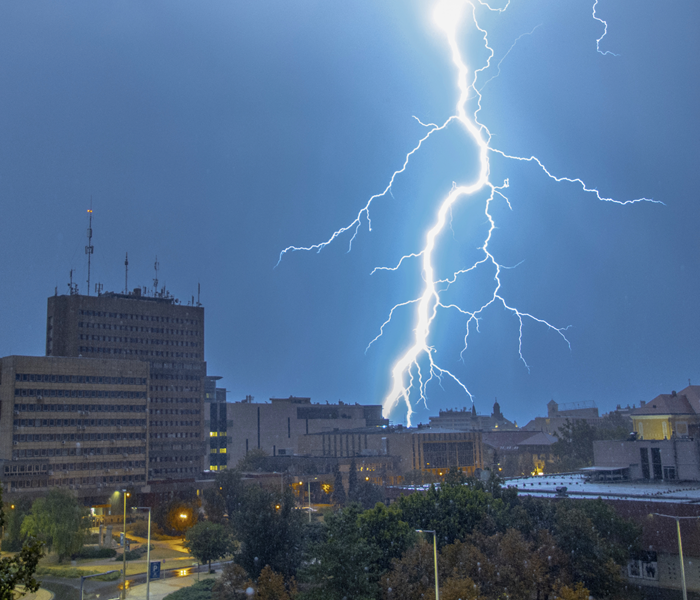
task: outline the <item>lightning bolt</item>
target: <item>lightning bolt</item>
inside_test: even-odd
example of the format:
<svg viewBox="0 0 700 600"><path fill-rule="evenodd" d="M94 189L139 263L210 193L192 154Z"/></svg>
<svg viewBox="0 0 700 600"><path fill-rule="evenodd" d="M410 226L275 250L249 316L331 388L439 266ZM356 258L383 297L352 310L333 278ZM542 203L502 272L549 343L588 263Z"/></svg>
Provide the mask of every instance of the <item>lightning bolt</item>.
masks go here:
<svg viewBox="0 0 700 600"><path fill-rule="evenodd" d="M455 113L440 125L418 121L427 131L406 155L400 168L395 171L383 191L370 197L350 224L334 232L327 240L307 247L289 246L280 252L277 267L287 253L298 251L320 251L344 234L350 233L348 253L363 223L371 230L370 210L372 203L390 193L396 178L406 171L413 156L431 136L438 135L449 127L459 127L477 148L478 176L468 185L453 185L448 195L440 201L432 223L426 232L421 251L402 256L396 265L376 267L372 272L397 270L410 260L420 260L423 285L421 295L394 306L374 339L369 342L367 350L384 334L396 311L413 306L414 323L412 343L396 361L391 371L391 388L383 402L384 417L388 417L401 402L405 405L407 425L411 425L412 408L411 395L415 393L424 404L427 400L427 386L435 379L441 384L445 378L453 381L473 400L470 390L456 375L436 362L436 350L429 341L432 325L440 311L455 311L466 319L462 359L467 348L470 331L477 330L484 312L493 305L499 305L516 318L518 325L518 357L530 372L523 353L523 325L529 320L557 334L570 347L566 334L567 327L560 327L514 306L501 294L501 272L507 268L498 262L488 247L497 226L490 210L493 201L502 200L511 208L505 191L509 186L508 179L497 185L490 180L490 155L498 155L508 160L533 163L548 177L558 183L572 184L601 201L623 205L641 202L664 203L646 198L621 201L607 197L578 178L555 175L535 156L515 156L494 146L488 128L478 120L482 99L481 90L492 79L500 74L500 65L521 37L534 34L535 29L518 37L497 65L498 73L479 88L477 84L479 76L490 67L495 53L489 44L487 31L480 26L477 16L478 8L500 13L508 9L510 1L502 8L493 8L484 0L440 0L434 12L435 21L445 36L456 72L456 81L459 94ZM486 196L484 214L489 227L480 250L481 256L475 263L446 277L437 275L434 256L441 237L450 222L453 206L483 192ZM485 303L475 310L468 310L453 303L445 304L440 295L464 275L489 267L493 273L493 290ZM457 30L465 11L470 12L473 23L482 38L487 57L483 65L471 73L461 54L457 39ZM596 0L593 5L593 18L604 25L604 33L597 41L597 52L614 55L600 50L600 43L607 32L607 23L596 16ZM467 105L472 100L474 108L470 115L467 111Z"/></svg>

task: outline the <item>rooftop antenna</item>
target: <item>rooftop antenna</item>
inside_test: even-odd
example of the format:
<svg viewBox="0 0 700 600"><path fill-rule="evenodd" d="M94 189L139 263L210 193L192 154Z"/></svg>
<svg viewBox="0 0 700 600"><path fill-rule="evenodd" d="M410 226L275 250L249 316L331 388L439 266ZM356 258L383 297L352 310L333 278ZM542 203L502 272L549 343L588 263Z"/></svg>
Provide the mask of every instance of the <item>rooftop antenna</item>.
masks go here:
<svg viewBox="0 0 700 600"><path fill-rule="evenodd" d="M92 220L92 196L91 201L90 209L88 209L89 221L89 226L87 230L88 243L85 247L85 252L88 257L87 289L87 295L90 296L90 283L91 261L91 256L94 252L94 248L91 243L92 237L92 228L91 224Z"/></svg>
<svg viewBox="0 0 700 600"><path fill-rule="evenodd" d="M73 283L73 275L74 269L71 269L69 273L70 281L69 279L69 284L70 295L76 295L78 292L78 285Z"/></svg>
<svg viewBox="0 0 700 600"><path fill-rule="evenodd" d="M201 306L200 298L201 288L201 283L198 283L198 289L197 302L197 306Z"/></svg>
<svg viewBox="0 0 700 600"><path fill-rule="evenodd" d="M125 266L125 283L124 294L128 294L129 289L128 286L128 263L129 265L128 258L128 253L127 251L124 264Z"/></svg>
<svg viewBox="0 0 700 600"><path fill-rule="evenodd" d="M159 263L156 254L154 266L155 273L155 277L153 281L154 287L154 296L158 296L158 277Z"/></svg>

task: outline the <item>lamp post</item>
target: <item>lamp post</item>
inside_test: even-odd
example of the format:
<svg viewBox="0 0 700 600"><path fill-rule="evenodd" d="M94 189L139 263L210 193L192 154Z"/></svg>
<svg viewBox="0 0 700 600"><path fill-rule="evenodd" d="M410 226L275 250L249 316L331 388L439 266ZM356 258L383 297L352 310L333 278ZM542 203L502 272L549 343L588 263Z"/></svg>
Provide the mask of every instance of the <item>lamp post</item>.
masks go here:
<svg viewBox="0 0 700 600"><path fill-rule="evenodd" d="M148 510L148 518L147 541L147 567L146 596L146 600L149 600L150 582L150 547L151 525L151 507L134 507L133 510Z"/></svg>
<svg viewBox="0 0 700 600"><path fill-rule="evenodd" d="M436 600L439 600L439 594L438 571L437 551L436 536L436 530L427 530L417 529L416 532L425 533L433 533L434 559L435 583L435 596ZM688 600L685 597L684 600Z"/></svg>
<svg viewBox="0 0 700 600"><path fill-rule="evenodd" d="M685 572L681 537L680 524L680 519L696 519L700 518L696 516L689 516L685 517L679 516L668 515L657 513L653 513L653 515L674 519L676 522L677 538L678 542L680 565L682 586L683 600L687 600L687 590Z"/></svg>
<svg viewBox="0 0 700 600"><path fill-rule="evenodd" d="M126 489L122 489L123 499L123 584L122 588L121 595L122 600L126 599L126 548L127 544L126 539L126 500L129 495Z"/></svg>

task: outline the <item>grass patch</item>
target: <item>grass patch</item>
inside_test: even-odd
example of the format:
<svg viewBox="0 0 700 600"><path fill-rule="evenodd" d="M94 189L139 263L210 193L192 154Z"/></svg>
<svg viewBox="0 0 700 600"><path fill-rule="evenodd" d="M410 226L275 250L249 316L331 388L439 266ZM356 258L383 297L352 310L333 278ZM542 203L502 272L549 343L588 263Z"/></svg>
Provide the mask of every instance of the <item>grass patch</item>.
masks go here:
<svg viewBox="0 0 700 600"><path fill-rule="evenodd" d="M107 571L114 570L111 565L105 568L89 569L84 569L66 566L62 567L57 567L39 566L36 571L36 576L47 576L59 578L74 579L82 576L98 574ZM115 572L106 574L95 579L106 581L112 581L119 578L119 572Z"/></svg>
<svg viewBox="0 0 700 600"><path fill-rule="evenodd" d="M42 582L41 587L48 590L54 594L54 600L80 600L79 590L69 585L55 582L50 582L46 583Z"/></svg>
<svg viewBox="0 0 700 600"><path fill-rule="evenodd" d="M217 579L211 578L209 579L205 579L185 588L182 588L164 597L163 600L211 600L213 587Z"/></svg>

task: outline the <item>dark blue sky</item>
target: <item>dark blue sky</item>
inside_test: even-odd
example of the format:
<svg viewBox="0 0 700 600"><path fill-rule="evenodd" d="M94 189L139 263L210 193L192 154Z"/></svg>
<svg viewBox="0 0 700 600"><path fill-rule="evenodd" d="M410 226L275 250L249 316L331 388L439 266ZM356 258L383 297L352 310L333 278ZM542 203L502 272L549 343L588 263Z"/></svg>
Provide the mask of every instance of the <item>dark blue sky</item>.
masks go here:
<svg viewBox="0 0 700 600"><path fill-rule="evenodd" d="M129 252L129 287L152 285L154 256L159 255L161 283L185 302L201 287L206 314L206 355L210 373L222 375L231 398L305 395L316 401L381 402L391 386L389 370L411 335L410 311L399 311L384 337L364 353L393 306L419 294L420 273L415 262L395 273L371 271L419 249L427 222L453 181L464 182L475 174L474 146L455 130L430 139L388 195L374 205L372 232L362 227L349 254L347 234L320 253L291 253L274 269L282 248L319 243L350 222L371 195L379 193L426 130L415 121L442 123L455 111L457 92L447 46L431 18L433 3L416 0L189 2L155 0L150 2L0 2L0 262L1 276L0 355L44 353L46 296L67 292L68 271L75 267L82 294L86 291L86 209L93 198L95 249L92 280L115 292L124 289L124 253ZM514 0L506 13L480 14L495 53L491 75L517 37L526 32L500 66L500 75L484 87L480 119L493 133L493 144L509 154L539 157L556 175L579 178L619 201L646 196L666 203L620 206L599 201L576 185L552 182L534 165L491 157L492 181L509 180L510 211L503 202L493 204L497 227L490 248L501 264L518 267L502 273L503 293L511 304L567 330L572 350L553 332L532 323L525 324L522 349L531 372L519 361L517 321L497 306L487 310L460 363L465 320L442 314L431 338L441 365L457 374L473 393L478 412L488 412L497 396L505 415L522 423L545 411L545 403L593 401L604 411L700 382L698 351L700 279L696 164L700 152L698 111L700 3L684 0L662 5L646 0L600 0L596 11L609 25L600 47L620 56L595 52L603 26L591 17L592 1ZM483 199L457 206L441 257L449 267L474 260L486 229ZM470 406L469 398L453 384L429 386L427 406L416 405L416 423L442 408ZM473 309L489 294L492 276L485 272L463 282L452 299ZM486 58L479 33L465 20L459 44L472 69Z"/></svg>

